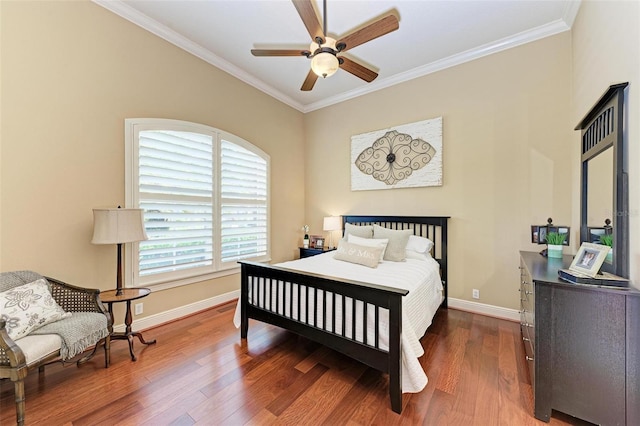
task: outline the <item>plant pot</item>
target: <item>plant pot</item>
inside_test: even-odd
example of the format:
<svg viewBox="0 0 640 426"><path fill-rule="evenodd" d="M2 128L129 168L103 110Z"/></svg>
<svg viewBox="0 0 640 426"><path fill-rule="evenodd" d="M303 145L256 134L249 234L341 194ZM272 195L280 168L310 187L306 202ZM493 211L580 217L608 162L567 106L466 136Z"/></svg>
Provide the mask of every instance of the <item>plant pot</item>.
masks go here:
<svg viewBox="0 0 640 426"><path fill-rule="evenodd" d="M548 244L547 249L547 257L550 258L562 258L563 254L563 246L561 245L556 245Z"/></svg>
<svg viewBox="0 0 640 426"><path fill-rule="evenodd" d="M612 248L610 248L606 256L605 261L606 262L612 264L613 262L612 257L613 255Z"/></svg>

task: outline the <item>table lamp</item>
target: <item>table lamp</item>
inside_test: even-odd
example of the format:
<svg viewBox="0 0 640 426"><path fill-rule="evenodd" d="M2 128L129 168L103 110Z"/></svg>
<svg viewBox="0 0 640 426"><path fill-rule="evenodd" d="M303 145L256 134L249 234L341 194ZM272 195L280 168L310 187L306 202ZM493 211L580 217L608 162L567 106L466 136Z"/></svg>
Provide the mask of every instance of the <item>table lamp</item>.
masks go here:
<svg viewBox="0 0 640 426"><path fill-rule="evenodd" d="M93 244L117 244L117 272L116 295L121 295L123 291L122 274L122 244L132 242L142 241L148 239L144 227L143 209L119 208L93 209L94 221L94 231L92 241Z"/></svg>
<svg viewBox="0 0 640 426"><path fill-rule="evenodd" d="M342 229L342 220L341 216L332 216L328 217L324 217L323 230L329 232L329 242L328 249L334 249L332 238L333 231L340 230Z"/></svg>

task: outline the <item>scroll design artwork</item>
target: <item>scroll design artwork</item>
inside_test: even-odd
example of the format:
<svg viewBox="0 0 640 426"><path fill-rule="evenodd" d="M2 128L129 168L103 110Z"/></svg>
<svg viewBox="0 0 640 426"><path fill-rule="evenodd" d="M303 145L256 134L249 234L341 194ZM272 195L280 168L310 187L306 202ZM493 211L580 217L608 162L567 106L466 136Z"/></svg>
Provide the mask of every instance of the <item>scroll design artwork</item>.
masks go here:
<svg viewBox="0 0 640 426"><path fill-rule="evenodd" d="M352 137L352 155L351 190L389 189L406 187L437 186L442 186L442 117L399 126L392 129L386 129Z"/></svg>

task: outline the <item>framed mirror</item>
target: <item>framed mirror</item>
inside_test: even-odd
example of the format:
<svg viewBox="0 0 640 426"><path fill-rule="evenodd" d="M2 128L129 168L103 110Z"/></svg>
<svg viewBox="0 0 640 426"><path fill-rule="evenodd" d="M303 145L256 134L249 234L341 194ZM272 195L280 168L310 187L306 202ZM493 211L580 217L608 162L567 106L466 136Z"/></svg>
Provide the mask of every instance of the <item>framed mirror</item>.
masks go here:
<svg viewBox="0 0 640 426"><path fill-rule="evenodd" d="M625 124L625 90L629 83L623 83L610 86L574 130L581 130L581 213L580 242L594 242L594 235L598 235L597 229L603 229L602 234L609 237L599 237L597 243L611 245L611 254L600 269L604 272L609 272L625 278L629 278L629 250L628 227L629 212L628 199L628 169Z"/></svg>

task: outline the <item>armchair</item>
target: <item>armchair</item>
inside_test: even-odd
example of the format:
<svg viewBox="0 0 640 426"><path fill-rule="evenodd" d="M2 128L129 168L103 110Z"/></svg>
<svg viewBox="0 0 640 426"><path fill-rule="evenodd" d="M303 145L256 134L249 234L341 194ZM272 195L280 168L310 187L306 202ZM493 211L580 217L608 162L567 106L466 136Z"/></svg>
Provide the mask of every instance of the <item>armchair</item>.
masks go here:
<svg viewBox="0 0 640 426"><path fill-rule="evenodd" d="M0 380L9 379L14 382L17 424L24 425L25 407L24 380L30 370L38 367L39 373L43 374L45 365L56 362L69 360L85 352L87 348L94 347L93 352L77 361L78 365L91 358L100 344L104 341L105 369L110 365L110 337L112 330L112 319L99 298L100 290L76 287L54 279L42 276L32 271L0 272L0 296L9 294L0 305ZM15 291L10 291L42 279L46 283L53 300L67 313L60 319L55 320L31 331L25 335L14 339L9 336L11 325L15 325L18 321L10 316L10 309L18 306L23 310L31 309L28 303L20 304L20 293L17 297ZM34 319L44 322L40 313L26 313L33 323ZM36 294L32 300L44 299Z"/></svg>

